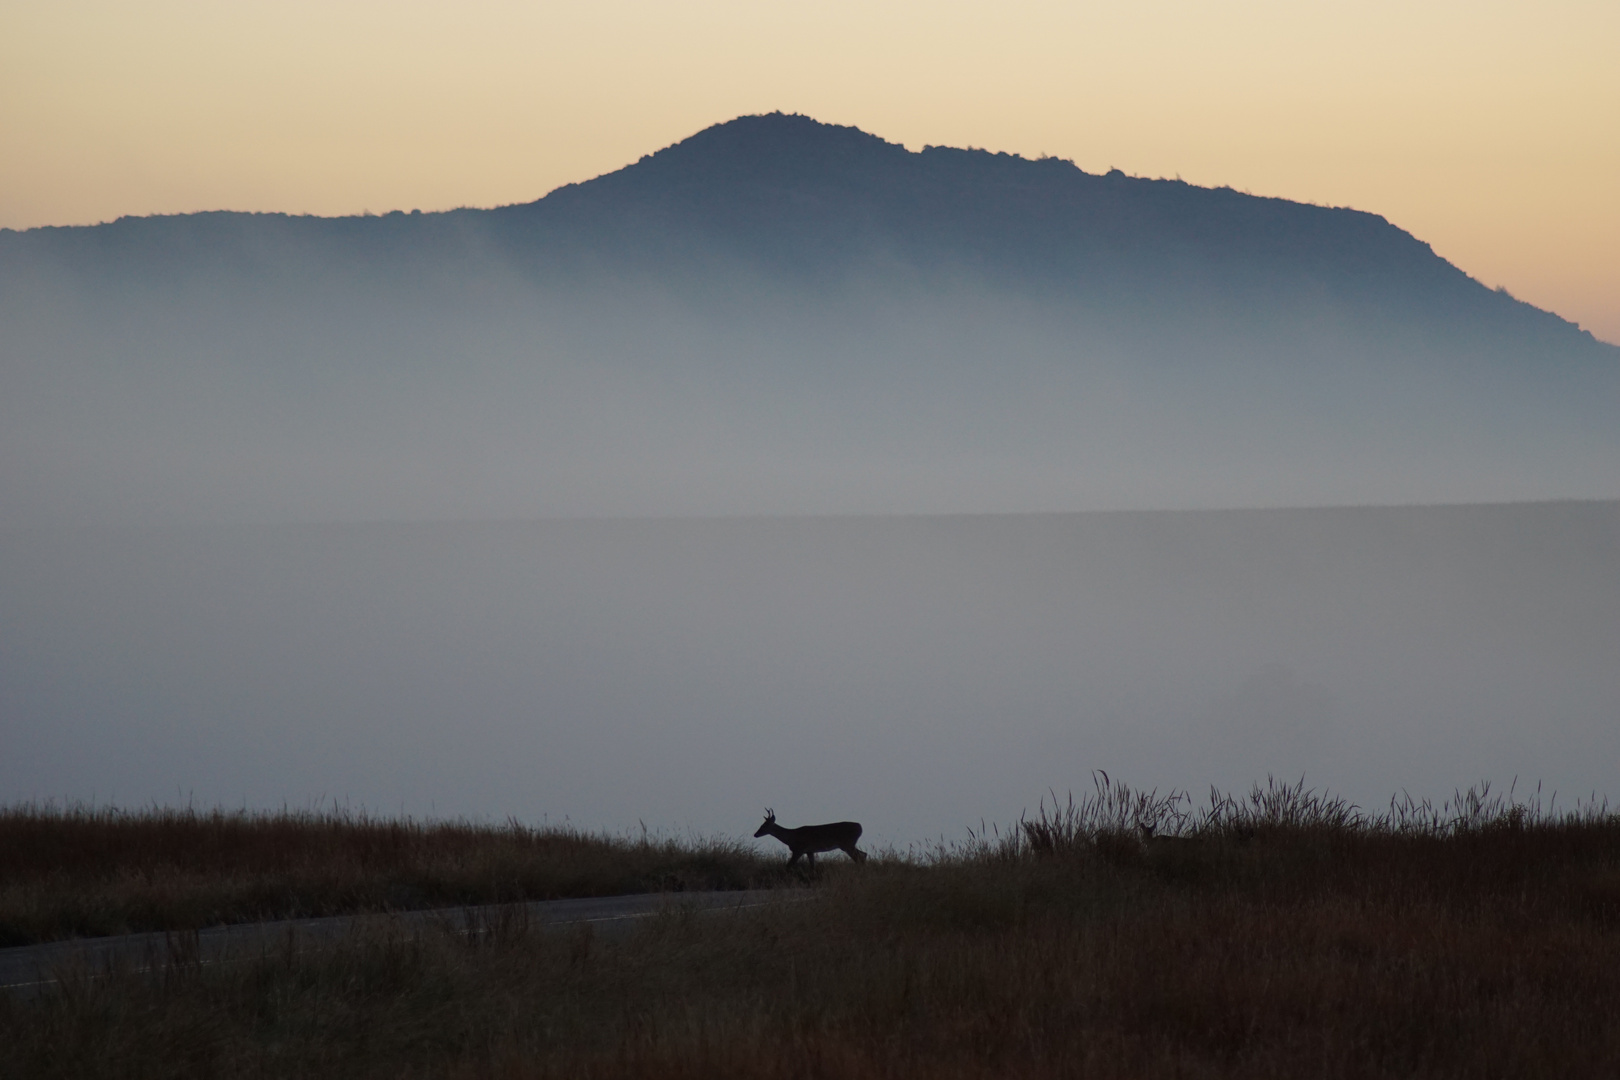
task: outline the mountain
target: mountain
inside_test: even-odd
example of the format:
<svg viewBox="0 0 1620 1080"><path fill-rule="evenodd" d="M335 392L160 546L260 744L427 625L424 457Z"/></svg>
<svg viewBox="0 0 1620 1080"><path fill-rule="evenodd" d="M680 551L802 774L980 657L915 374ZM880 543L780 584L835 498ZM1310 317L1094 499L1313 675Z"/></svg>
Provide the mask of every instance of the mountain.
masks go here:
<svg viewBox="0 0 1620 1080"><path fill-rule="evenodd" d="M1069 162L932 146L916 153L858 130L774 113L721 123L613 173L507 208L324 219L273 214L208 213L0 233L0 510L47 517L526 516L537 514L1031 509L1616 496L1620 352L1564 320L1481 285L1380 216L1167 181L1085 173Z"/></svg>
<svg viewBox="0 0 1620 1080"><path fill-rule="evenodd" d="M1191 285L1226 293L1254 287L1380 304L1390 313L1465 313L1499 327L1520 326L1549 340L1591 339L1572 324L1478 284L1408 233L1375 215L1162 180L1085 173L1069 161L931 146L917 153L856 129L778 113L721 123L608 175L562 187L531 203L481 210L326 219L275 214L206 213L0 234L0 248L10 269L29 256L61 259L78 272L183 272L227 266L258 269L287 248L307 247L311 258L420 266L497 255L537 275L591 267L660 272L681 259L735 260L794 279L831 280L884 263L993 277L1019 286L1137 294Z"/></svg>

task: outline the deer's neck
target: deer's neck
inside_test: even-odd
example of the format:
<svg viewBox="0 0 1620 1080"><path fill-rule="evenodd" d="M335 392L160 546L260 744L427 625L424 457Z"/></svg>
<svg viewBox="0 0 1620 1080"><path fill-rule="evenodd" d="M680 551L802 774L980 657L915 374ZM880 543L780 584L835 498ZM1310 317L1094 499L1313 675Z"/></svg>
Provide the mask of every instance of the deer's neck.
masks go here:
<svg viewBox="0 0 1620 1080"><path fill-rule="evenodd" d="M774 822L767 826L767 831L769 835L785 843L790 842L790 836L795 830L787 829Z"/></svg>

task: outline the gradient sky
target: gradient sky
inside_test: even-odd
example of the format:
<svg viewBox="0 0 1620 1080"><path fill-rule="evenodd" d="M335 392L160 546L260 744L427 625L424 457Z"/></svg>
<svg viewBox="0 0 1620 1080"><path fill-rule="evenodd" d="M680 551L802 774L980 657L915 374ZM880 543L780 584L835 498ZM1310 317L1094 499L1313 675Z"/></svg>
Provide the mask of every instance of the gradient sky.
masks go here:
<svg viewBox="0 0 1620 1080"><path fill-rule="evenodd" d="M126 215L234 208L331 214L526 202L561 184L607 172L722 119L780 108L862 128L916 149L929 142L1068 157L1092 172L1112 168L1381 213L1475 276L1620 343L1620 4L1610 0L1360 0L1350 2L1165 0L1101 3L935 3L598 0L592 3L191 0L0 0L0 227L87 223Z"/></svg>

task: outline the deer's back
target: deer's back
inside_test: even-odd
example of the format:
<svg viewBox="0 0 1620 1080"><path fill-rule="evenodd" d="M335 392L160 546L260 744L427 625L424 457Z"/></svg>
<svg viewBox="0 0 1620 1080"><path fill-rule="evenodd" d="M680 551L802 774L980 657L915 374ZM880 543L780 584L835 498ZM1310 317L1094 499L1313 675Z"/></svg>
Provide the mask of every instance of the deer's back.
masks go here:
<svg viewBox="0 0 1620 1080"><path fill-rule="evenodd" d="M808 846L814 844L825 844L823 850L852 844L862 835L862 827L859 822L845 821L816 825L804 826L788 831L794 836L790 843L795 848Z"/></svg>

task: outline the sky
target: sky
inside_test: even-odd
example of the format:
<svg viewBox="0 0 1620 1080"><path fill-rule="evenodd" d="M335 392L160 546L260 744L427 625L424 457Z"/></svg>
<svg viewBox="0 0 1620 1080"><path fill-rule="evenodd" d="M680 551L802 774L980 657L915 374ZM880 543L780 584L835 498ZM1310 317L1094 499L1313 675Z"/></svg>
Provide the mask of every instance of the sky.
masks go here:
<svg viewBox="0 0 1620 1080"><path fill-rule="evenodd" d="M1535 5L1474 0L1322 2L1163 0L1130 3L784 2L606 0L592 3L152 0L143 3L0 0L0 227L90 223L127 215L223 209L333 214L511 204L617 168L718 121L778 109L859 127L915 149L936 143L1068 158L1090 171L1123 170L1380 213L1486 284L1563 315L1613 343L1620 334L1620 6L1609 0L1553 0Z"/></svg>

